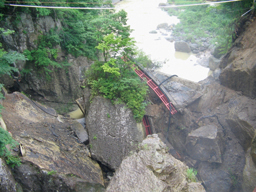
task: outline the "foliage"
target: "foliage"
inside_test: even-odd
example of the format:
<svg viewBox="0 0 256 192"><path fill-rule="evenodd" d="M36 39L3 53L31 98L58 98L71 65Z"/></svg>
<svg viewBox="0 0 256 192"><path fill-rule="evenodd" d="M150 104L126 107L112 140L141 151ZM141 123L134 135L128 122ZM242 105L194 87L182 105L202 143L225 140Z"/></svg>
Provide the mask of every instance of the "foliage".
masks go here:
<svg viewBox="0 0 256 192"><path fill-rule="evenodd" d="M6 160L7 164L9 164L12 168L16 165L20 165L21 163L19 158L10 154L12 153L7 149L6 145L8 145L12 148L19 144L13 139L12 138L9 133L2 128L0 126L0 157L4 157ZM25 60L25 56L19 53L15 52L7 52L2 49L2 45L0 43L0 75L6 74L11 75L12 71L17 71L17 69L11 65L17 61L15 60ZM8 35L12 33L14 32L10 30L5 30L1 27L0 30L1 35ZM2 93L1 92L1 91L4 85L0 84L0 99L4 98ZM3 107L4 106L0 105L0 114Z"/></svg>
<svg viewBox="0 0 256 192"><path fill-rule="evenodd" d="M57 173L57 172L53 170L48 172L47 171L47 175L53 175Z"/></svg>
<svg viewBox="0 0 256 192"><path fill-rule="evenodd" d="M104 61L97 61L92 65L90 69L86 74L88 81L89 86L92 88L92 97L99 94L109 99L113 102L120 103L125 103L133 112L135 119L139 121L141 120L145 112L146 103L144 103L147 92L147 87L145 83L140 81L140 80L134 72L133 69L134 64L129 58L136 54L134 47L134 41L130 38L115 35L112 33L103 38L102 42L96 47L102 51L104 57Z"/></svg>
<svg viewBox="0 0 256 192"><path fill-rule="evenodd" d="M235 29L238 24L240 18L243 13L249 8L251 4L251 0L245 0L245 1L230 3L217 4L213 6L207 5L196 6L188 7L184 7L177 9L173 10L173 8L169 9L168 12L171 15L177 15L181 22L177 24L174 30L174 35L179 36L188 41L194 43L196 38L200 37L204 37L211 41L209 42L216 45L221 48L222 52L225 53L231 47L232 43L232 37L235 36ZM199 1L193 1L175 0L175 4L187 4L188 2L192 4L194 2L199 3Z"/></svg>
<svg viewBox="0 0 256 192"><path fill-rule="evenodd" d="M135 62L141 66L145 68L150 68L150 69L154 68L158 68L161 67L161 63L156 61L152 61L149 56L145 54L142 50L137 50L136 55L136 57L134 59Z"/></svg>
<svg viewBox="0 0 256 192"><path fill-rule="evenodd" d="M197 180L196 176L197 174L197 170L192 168L188 168L190 169L187 169L187 177L190 183L191 182L196 182Z"/></svg>
<svg viewBox="0 0 256 192"><path fill-rule="evenodd" d="M19 158L10 154L12 153L7 149L6 145L9 145L11 148L12 149L18 145L18 141L17 143L14 139L13 140L10 134L2 128L0 126L0 157L4 157L6 159L7 165L8 163L11 167L15 167L13 166L18 165L18 167L21 163Z"/></svg>

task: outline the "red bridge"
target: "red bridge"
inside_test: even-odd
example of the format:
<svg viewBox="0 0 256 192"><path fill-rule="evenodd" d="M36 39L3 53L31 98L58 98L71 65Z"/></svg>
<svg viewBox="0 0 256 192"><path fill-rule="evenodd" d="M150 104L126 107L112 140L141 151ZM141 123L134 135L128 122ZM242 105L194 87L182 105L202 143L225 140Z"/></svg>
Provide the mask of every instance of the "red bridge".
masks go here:
<svg viewBox="0 0 256 192"><path fill-rule="evenodd" d="M143 71L139 69L135 69L136 74L142 79L147 81L147 83L149 86L157 95L159 97L170 112L173 115L177 113L177 111L171 102L170 103L166 96L156 84L157 83L154 83L152 79L146 75ZM146 135L151 134L152 134L152 130L150 128L150 124L148 119L147 116L144 116L143 119L143 123L145 127L146 131Z"/></svg>

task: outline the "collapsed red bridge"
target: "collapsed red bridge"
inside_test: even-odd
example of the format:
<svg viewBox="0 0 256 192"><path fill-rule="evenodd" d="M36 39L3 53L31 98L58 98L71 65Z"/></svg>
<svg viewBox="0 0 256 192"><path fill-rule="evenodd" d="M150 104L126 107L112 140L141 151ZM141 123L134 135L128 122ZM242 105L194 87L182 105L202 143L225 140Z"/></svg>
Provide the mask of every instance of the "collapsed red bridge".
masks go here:
<svg viewBox="0 0 256 192"><path fill-rule="evenodd" d="M171 102L169 102L166 96L161 90L153 81L151 78L146 75L143 71L139 69L135 69L136 74L142 79L147 81L147 83L149 86L154 91L164 104L173 116L176 112L177 114L177 110L176 110ZM144 116L143 119L143 123L145 127L146 131L146 135L151 134L152 134L152 130L150 129L150 125L147 116Z"/></svg>

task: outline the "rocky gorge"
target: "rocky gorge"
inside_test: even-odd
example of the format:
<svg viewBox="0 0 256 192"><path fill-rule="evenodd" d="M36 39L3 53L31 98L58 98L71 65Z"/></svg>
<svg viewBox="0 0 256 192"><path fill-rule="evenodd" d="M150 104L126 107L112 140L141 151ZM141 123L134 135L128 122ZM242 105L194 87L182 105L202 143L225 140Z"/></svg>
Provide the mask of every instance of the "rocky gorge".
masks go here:
<svg viewBox="0 0 256 192"><path fill-rule="evenodd" d="M1 77L0 82L4 84L7 91L4 92L5 98L0 101L3 106L1 127L5 127L20 144L23 150L18 146L11 152L20 156L22 164L13 168L7 166L3 158L0 159L0 191L178 191L209 191L252 192L256 186L256 125L255 76L256 20L249 19L245 28L226 55L212 68L213 73L206 79L197 83L177 77L173 77L165 82L162 86L170 96L171 100L178 111L171 119L169 124L170 113L151 89L148 98L149 104L146 111L154 134L146 137L145 128L141 122L137 123L134 118L131 111L123 104L114 104L102 97L97 96L90 102L91 91L87 88L81 87L84 77L84 73L93 62L85 57L75 57L60 50L56 60L61 61L66 57L72 65L64 69L53 70L50 83L43 74L40 78L32 73L22 77L18 85L8 75ZM51 28L62 27L59 21L47 16L35 20L28 14L23 14L18 29L18 33L2 38L2 44L6 50L24 51L28 47L34 47L33 43L40 33L48 32ZM83 113L83 121L70 118L56 113L59 103L75 103L76 99ZM144 69L152 76L156 82L161 82L166 79L168 75L149 69ZM188 174L189 167L197 171L197 178L192 179ZM19 70L23 70L25 62L15 63Z"/></svg>

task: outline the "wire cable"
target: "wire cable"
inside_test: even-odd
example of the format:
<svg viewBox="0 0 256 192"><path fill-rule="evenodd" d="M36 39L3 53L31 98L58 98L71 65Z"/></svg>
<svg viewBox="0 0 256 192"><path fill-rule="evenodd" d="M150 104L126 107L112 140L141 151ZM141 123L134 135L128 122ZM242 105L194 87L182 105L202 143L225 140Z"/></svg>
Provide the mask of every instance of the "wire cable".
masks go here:
<svg viewBox="0 0 256 192"><path fill-rule="evenodd" d="M103 10L108 9L115 9L113 8L94 7L67 7L51 6L43 6L31 5L27 5L11 4L4 4L7 6L22 7L38 8L42 8L55 9L87 9L92 10L105 9Z"/></svg>
<svg viewBox="0 0 256 192"><path fill-rule="evenodd" d="M207 5L212 5L216 4L225 3L234 2L241 1L243 0L231 0L227 1L223 1L213 2L202 3L192 4L176 5L159 6L157 7L159 8L169 8L184 7L194 6Z"/></svg>

